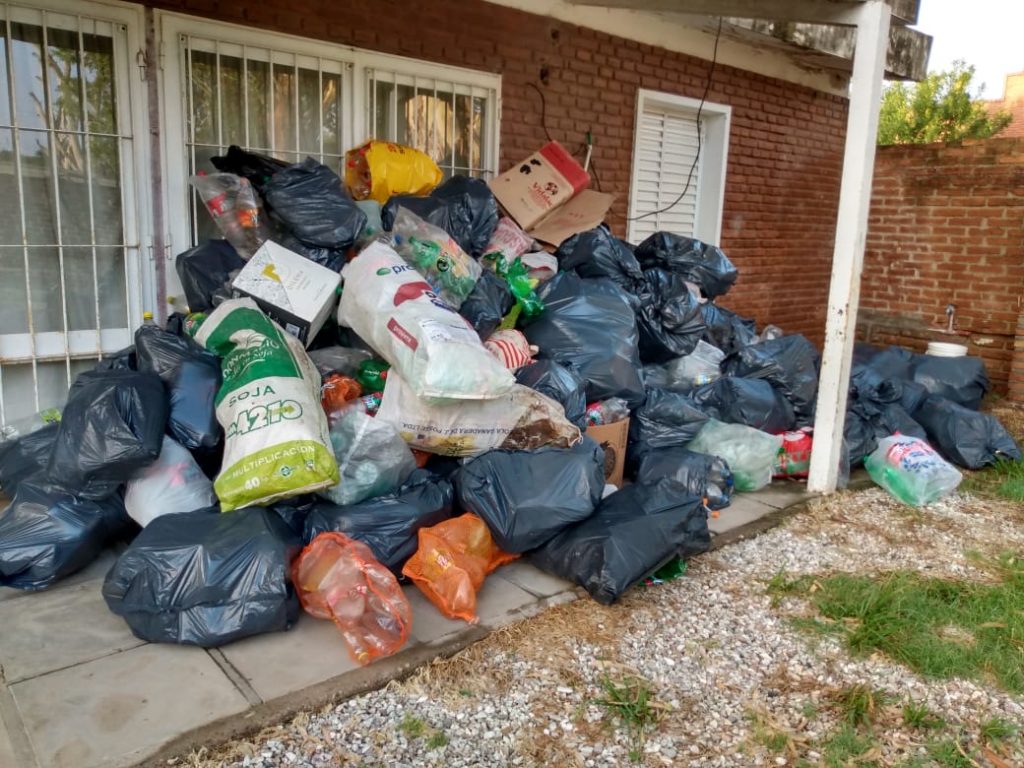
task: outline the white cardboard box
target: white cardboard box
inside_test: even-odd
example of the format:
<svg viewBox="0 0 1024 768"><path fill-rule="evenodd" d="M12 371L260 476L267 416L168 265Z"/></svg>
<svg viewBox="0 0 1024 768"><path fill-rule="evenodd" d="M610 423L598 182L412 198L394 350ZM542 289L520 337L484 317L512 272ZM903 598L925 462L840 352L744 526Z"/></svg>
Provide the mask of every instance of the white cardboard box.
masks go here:
<svg viewBox="0 0 1024 768"><path fill-rule="evenodd" d="M232 283L232 289L240 294L252 297L262 309L286 331L295 336L307 346L313 340L334 308L341 279L339 274L271 241L266 241L256 252Z"/></svg>

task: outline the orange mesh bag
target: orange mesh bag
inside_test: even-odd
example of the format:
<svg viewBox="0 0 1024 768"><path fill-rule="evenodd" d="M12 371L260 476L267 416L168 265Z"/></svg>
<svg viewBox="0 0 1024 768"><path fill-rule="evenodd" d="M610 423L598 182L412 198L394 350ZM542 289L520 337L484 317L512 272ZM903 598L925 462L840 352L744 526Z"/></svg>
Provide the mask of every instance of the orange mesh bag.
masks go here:
<svg viewBox="0 0 1024 768"><path fill-rule="evenodd" d="M515 559L519 556L503 552L497 547L484 521L474 514L465 514L429 528L420 529L418 536L418 549L403 568L402 573L411 579L441 612L451 618L460 618L472 623L476 622L476 592L482 586L485 576L502 565Z"/></svg>
<svg viewBox="0 0 1024 768"><path fill-rule="evenodd" d="M321 403L331 427L351 402L362 396L362 388L358 381L351 377L338 373L332 373L323 379L321 390Z"/></svg>
<svg viewBox="0 0 1024 768"><path fill-rule="evenodd" d="M376 560L368 546L339 533L329 532L318 535L302 552L292 566L292 580L304 609L315 618L332 619L341 632L353 660L362 665L397 652L409 638L412 621L411 607L393 574Z"/></svg>

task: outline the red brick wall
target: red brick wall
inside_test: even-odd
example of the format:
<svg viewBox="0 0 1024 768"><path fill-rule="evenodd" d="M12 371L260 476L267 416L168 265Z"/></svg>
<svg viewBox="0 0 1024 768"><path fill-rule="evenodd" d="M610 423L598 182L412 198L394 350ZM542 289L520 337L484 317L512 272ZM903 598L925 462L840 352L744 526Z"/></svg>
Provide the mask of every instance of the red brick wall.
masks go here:
<svg viewBox="0 0 1024 768"><path fill-rule="evenodd" d="M880 148L878 153L862 288L859 324L861 337L877 343L901 343L923 351L929 339L968 343L972 354L984 356L990 375L1000 392L1008 391L1015 343L1024 348L1022 305L1024 298L1024 139L996 139L952 145L901 146ZM945 306L951 303L956 306L956 328L965 335L953 338L934 332L946 325ZM1024 400L1024 359L1018 359L1012 393Z"/></svg>
<svg viewBox="0 0 1024 768"><path fill-rule="evenodd" d="M571 151L592 131L595 139L594 161L602 189L618 194L609 220L620 236L625 234L637 89L641 87L697 98L702 95L710 62L477 0L351 0L341 3L328 0L154 0L150 5L380 51L502 74L501 167L505 167L536 150L545 140L538 94L527 84L540 85L546 96L548 130ZM845 129L846 100L745 71L719 65L708 98L733 107L723 225L723 246L741 271L740 281L723 303L759 321L805 333L820 342L822 338ZM541 67L547 67L551 76L546 87L539 80Z"/></svg>

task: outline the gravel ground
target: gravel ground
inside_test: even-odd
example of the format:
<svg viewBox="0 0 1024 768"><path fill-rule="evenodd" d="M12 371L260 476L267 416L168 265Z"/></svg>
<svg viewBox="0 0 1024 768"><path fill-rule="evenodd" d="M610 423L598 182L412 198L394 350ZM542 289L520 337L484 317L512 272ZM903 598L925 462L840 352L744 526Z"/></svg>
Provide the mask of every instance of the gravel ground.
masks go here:
<svg viewBox="0 0 1024 768"><path fill-rule="evenodd" d="M213 753L195 754L186 762L198 768L296 766L623 766L634 760L645 766L824 766L823 745L841 724L834 697L855 684L889 695L874 725L874 747L849 765L906 766L914 765L1023 766L1024 752L1016 739L974 761L933 763L925 759L925 742L936 737L904 726L899 705L912 698L947 721L947 734L960 733L968 748L979 744L979 724L994 716L1024 728L1024 698L966 680L926 680L884 657L854 658L834 639L801 634L788 619L807 609L801 600L789 597L774 605L765 583L782 568L790 575L915 569L931 574L978 581L990 578L965 553L1024 552L1024 512L1015 505L957 495L921 511L900 506L877 488L823 499L772 532L695 559L686 577L661 586L636 588L614 607L604 608L586 598L499 631L450 660L434 662L408 680L265 731L249 741L231 743ZM594 700L603 696L601 680L621 681L633 677L649 681L659 719L641 742ZM784 734L774 751L765 745L764 733Z"/></svg>

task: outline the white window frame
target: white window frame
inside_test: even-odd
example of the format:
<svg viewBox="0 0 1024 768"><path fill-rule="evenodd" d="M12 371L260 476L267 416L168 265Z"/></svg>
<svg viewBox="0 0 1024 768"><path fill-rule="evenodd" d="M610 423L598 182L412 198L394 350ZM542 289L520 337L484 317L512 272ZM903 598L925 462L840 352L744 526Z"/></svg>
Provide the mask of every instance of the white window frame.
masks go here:
<svg viewBox="0 0 1024 768"><path fill-rule="evenodd" d="M139 77L137 53L144 49L144 12L141 6L85 0L48 0L41 2L26 1L7 5L13 20L21 18L31 21L24 13L51 13L64 16L98 20L123 29L124 37L113 35L115 75L118 97L118 121L120 136L131 138L131 150L127 150L123 141L119 144L124 231L127 315L128 329L79 330L13 334L0 334L0 360L3 364L36 363L65 360L70 381L70 360L101 356L130 344L133 331L142 321L143 306L155 299L155 287L151 268L143 268L143 250L151 251L151 193L148 130L147 96L143 79ZM119 289L111 286L99 286L100 292Z"/></svg>
<svg viewBox="0 0 1024 768"><path fill-rule="evenodd" d="M694 237L707 243L720 245L732 107L728 105L698 100L692 98L646 89L638 89L634 125L630 191L628 239L633 240L635 216L648 212L637 209L638 177L641 123L646 108L653 107L678 112L695 118L700 112L700 124L697 129L702 132L701 155L698 168L700 170L694 221Z"/></svg>
<svg viewBox="0 0 1024 768"><path fill-rule="evenodd" d="M371 138L372 119L368 75L370 70L395 72L400 78L428 78L461 86L491 90L494 94L494 109L490 110L485 128L488 133L485 167L496 168L500 155L501 75L439 64L281 33L169 12L157 12L157 23L164 53L161 82L162 124L166 191L165 214L168 223L168 260L192 246L187 210L188 189L187 169L182 161L186 157L185 116L185 74L178 65L178 47L180 36L189 34L226 43L293 52L306 57L328 59L347 63L351 76L344 80L342 137L344 150L358 146ZM181 287L172 263L167 271L167 296L181 294Z"/></svg>

